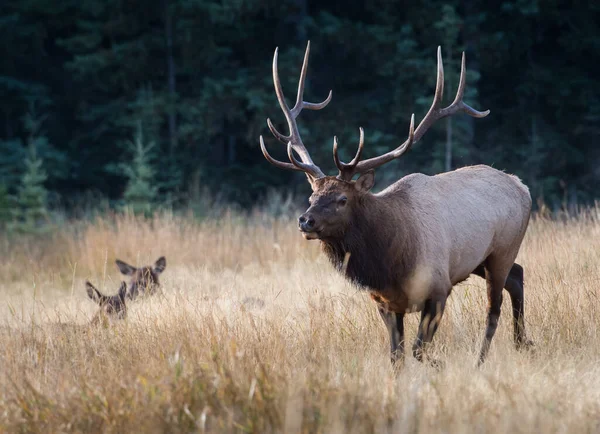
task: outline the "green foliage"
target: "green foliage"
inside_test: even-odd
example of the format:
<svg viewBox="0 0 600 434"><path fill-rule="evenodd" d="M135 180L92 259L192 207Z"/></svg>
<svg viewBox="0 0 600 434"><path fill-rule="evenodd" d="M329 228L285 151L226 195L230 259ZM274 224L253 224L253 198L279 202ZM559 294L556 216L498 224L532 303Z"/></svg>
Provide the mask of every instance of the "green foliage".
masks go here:
<svg viewBox="0 0 600 434"><path fill-rule="evenodd" d="M42 234L48 231L49 215L47 207L47 201L48 193L44 185L47 176L43 168L43 161L36 155L36 146L35 139L30 142L30 152L25 161L25 171L22 176L21 183L18 187L12 210L12 221L9 225L9 229L14 232L29 234Z"/></svg>
<svg viewBox="0 0 600 434"><path fill-rule="evenodd" d="M121 166L128 180L123 196L125 206L136 214L151 215L154 210L156 205L158 188L156 184L156 174L153 165L151 153L154 143L144 144L143 130L140 124L135 135L134 140L129 142L129 146L133 154L132 162Z"/></svg>
<svg viewBox="0 0 600 434"><path fill-rule="evenodd" d="M0 184L0 229L4 228L10 220L11 214L10 209L11 211L11 203L9 194L8 189L4 184Z"/></svg>
<svg viewBox="0 0 600 434"><path fill-rule="evenodd" d="M24 169L27 129L20 121L34 100L44 109L47 141L36 148L48 173L47 188L64 197L84 196L87 190L117 200L132 178L115 169L123 159L122 145L141 121L146 143L154 143L152 151L162 159L154 184L155 194L175 205L196 194L201 172L203 189L250 207L274 185L304 194L309 189L302 175L271 168L258 149L258 135L264 134L271 153L286 160L285 148L270 137L264 121L269 116L279 129L287 129L273 90L270 67L274 48L280 46L279 69L288 104L293 101L306 39L313 42L305 96L309 100L320 100L333 88L334 99L325 111L301 114L298 125L311 155L326 173L334 173L330 139L337 134L343 159L354 155L359 125L366 129L365 157L386 152L405 139L411 112L420 120L429 107L435 86L435 49L441 44L445 63L447 103L454 94L459 74L461 50L467 53L467 104L492 111L483 121L461 116L439 122L406 156L377 172L378 189L411 172L435 173L450 167L484 163L518 174L530 187L533 195L561 207L565 189L580 200L591 201L598 196L600 147L594 145L600 138L600 82L596 78L600 72L600 8L591 4L544 3L516 0L462 2L443 0L406 3L384 0L335 2L232 0L132 0L125 6L120 0L89 0L52 3L46 0L0 1L0 57L0 181L14 194Z"/></svg>

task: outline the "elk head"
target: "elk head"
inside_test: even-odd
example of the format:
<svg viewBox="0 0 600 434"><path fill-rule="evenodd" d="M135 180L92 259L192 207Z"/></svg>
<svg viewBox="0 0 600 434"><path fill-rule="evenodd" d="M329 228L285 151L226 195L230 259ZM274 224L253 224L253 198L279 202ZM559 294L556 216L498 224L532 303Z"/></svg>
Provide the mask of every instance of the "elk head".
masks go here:
<svg viewBox="0 0 600 434"><path fill-rule="evenodd" d="M154 294L160 285L159 280L159 275L163 272L166 267L166 257L160 257L154 264L153 266L134 267L118 259L116 260L116 264L122 274L131 277L129 291L127 295L129 299L134 299L141 294Z"/></svg>
<svg viewBox="0 0 600 434"><path fill-rule="evenodd" d="M263 154L268 161L279 168L304 172L310 182L313 192L310 198L310 208L298 218L299 229L306 239L319 239L324 240L341 237L353 220L353 216L358 210L374 184L374 170L388 162L400 157L411 148L437 120L462 112L477 118L481 118L489 115L489 110L481 112L474 109L463 102L466 80L465 56L463 52L459 85L454 101L446 108L441 107L444 83L444 74L440 46L437 51L437 83L434 97L431 107L415 130L414 125L414 113L411 117L408 138L395 149L376 157L361 161L364 144L364 130L360 128L360 139L355 157L348 163L342 162L338 155L338 142L335 136L333 143L333 158L339 172L337 176L325 176L319 167L314 164L302 141L296 121L302 109L321 110L331 101L332 91L322 103L311 103L303 101L303 97L310 47L310 41L307 46L301 71L295 105L290 109L285 100L278 72L278 49L275 50L272 67L274 86L278 101L288 124L289 134L285 136L276 129L269 118L266 123L276 139L287 145L287 152L290 162L277 161L267 152L262 135L259 143ZM353 177L358 174L358 179L354 182Z"/></svg>
<svg viewBox="0 0 600 434"><path fill-rule="evenodd" d="M127 290L127 286L125 282L122 281L117 295L107 296L103 294L88 281L86 281L86 290L89 297L100 306L100 312L96 315L92 321L92 324L96 324L102 320L112 321L125 319L127 315L127 308L125 300Z"/></svg>

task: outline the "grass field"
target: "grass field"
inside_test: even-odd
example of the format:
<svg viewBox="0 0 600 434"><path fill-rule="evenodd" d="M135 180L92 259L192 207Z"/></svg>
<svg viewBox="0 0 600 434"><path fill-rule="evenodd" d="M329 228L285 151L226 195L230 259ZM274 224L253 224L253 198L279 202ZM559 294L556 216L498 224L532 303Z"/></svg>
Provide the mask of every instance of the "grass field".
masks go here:
<svg viewBox="0 0 600 434"><path fill-rule="evenodd" d="M454 289L431 352L445 363L440 371L409 358L397 373L390 366L386 331L371 299L338 276L319 252L317 243L302 240L291 218L278 219L257 213L244 218L230 214L203 223L163 214L148 222L125 216L101 219L89 224L73 224L57 231L47 241L0 238L0 323L0 432L267 432L306 433L491 432L600 433L600 209L593 209L576 218L556 222L536 217L531 223L518 260L525 268L526 321L529 335L536 343L535 353L518 352L513 348L510 300L505 296L501 321L487 362L479 370L475 366L484 330L486 299L484 281L474 276ZM84 282L87 278L106 293L115 293L122 279L114 263L115 257L137 265L149 264L164 254L168 265L162 276L162 293L154 298L129 303L129 319L113 327L91 327L86 325L98 308L85 295ZM416 333L418 314L408 315L407 336L410 345Z"/></svg>

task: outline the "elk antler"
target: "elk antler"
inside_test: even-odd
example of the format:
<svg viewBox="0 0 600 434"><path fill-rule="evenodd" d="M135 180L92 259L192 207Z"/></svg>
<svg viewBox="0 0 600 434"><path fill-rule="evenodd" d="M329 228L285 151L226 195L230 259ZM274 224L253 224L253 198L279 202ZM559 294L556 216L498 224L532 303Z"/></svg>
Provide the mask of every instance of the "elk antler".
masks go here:
<svg viewBox="0 0 600 434"><path fill-rule="evenodd" d="M443 94L444 82L444 76L441 47L437 49L437 79L435 95L431 107L416 129L414 129L414 113L411 117L408 139L397 148L383 155L359 162L364 143L363 131L361 127L361 136L357 153L354 159L348 164L341 162L337 154L337 138L334 138L333 152L336 165L339 170L338 178L349 182L356 173L362 173L380 166L399 157L409 150L413 144L417 142L436 121L445 117L451 116L461 111L475 118L482 118L488 115L491 111L477 111L463 102L466 80L465 53L462 54L461 72L458 89L454 101L447 108L440 108Z"/></svg>
<svg viewBox="0 0 600 434"><path fill-rule="evenodd" d="M297 125L296 120L302 109L319 110L325 108L332 98L332 91L330 91L328 96L322 103L312 103L303 101L303 96L310 49L310 40L307 45L298 85L297 98L294 106L291 110L286 103L278 72L278 48L276 48L273 59L273 78L276 95L289 127L289 135L285 135L281 133L275 128L270 119L267 119L267 125L274 136L281 142L287 144L287 151L290 163L279 161L270 156L265 146L262 135L260 137L260 145L264 156L270 163L280 168L293 170L302 171L314 179L323 177L325 176L319 167L314 164L302 141ZM295 158L294 151L300 156L301 162Z"/></svg>

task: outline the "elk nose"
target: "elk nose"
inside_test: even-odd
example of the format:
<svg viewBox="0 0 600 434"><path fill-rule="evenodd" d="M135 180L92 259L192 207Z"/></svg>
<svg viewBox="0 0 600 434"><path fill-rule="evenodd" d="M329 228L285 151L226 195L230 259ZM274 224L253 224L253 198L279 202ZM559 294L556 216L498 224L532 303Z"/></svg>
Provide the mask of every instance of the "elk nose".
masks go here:
<svg viewBox="0 0 600 434"><path fill-rule="evenodd" d="M302 230L307 231L309 231L313 229L315 221L313 217L309 215L304 214L299 217L299 226Z"/></svg>

